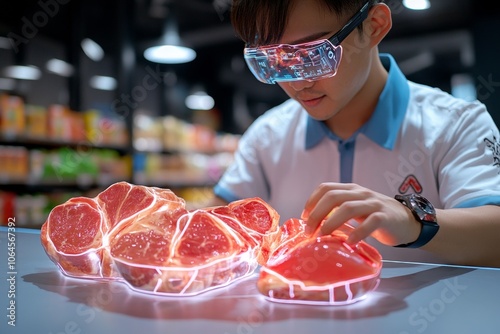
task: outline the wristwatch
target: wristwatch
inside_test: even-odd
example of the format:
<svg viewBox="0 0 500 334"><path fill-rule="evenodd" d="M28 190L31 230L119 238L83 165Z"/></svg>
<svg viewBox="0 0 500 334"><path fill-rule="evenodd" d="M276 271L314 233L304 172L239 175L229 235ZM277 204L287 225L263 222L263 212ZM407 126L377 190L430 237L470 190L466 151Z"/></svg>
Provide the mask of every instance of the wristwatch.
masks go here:
<svg viewBox="0 0 500 334"><path fill-rule="evenodd" d="M432 204L427 199L420 195L416 194L410 194L406 195L396 195L395 199L399 201L404 205L410 209L414 217L421 225L421 230L420 234L416 240L410 243L398 245L394 247L418 248L426 244L435 236L439 229L436 217L436 212Z"/></svg>

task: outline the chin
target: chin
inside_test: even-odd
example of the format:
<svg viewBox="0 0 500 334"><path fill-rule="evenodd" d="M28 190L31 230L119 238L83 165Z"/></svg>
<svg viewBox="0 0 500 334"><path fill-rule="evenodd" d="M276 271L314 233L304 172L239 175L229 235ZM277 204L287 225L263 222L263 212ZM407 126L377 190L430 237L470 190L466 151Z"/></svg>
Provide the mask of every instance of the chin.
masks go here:
<svg viewBox="0 0 500 334"><path fill-rule="evenodd" d="M312 110L308 108L304 107L304 108L310 117L318 121L325 121L330 119L336 115L338 113L336 112L332 113L330 110L328 111L317 110L317 109Z"/></svg>

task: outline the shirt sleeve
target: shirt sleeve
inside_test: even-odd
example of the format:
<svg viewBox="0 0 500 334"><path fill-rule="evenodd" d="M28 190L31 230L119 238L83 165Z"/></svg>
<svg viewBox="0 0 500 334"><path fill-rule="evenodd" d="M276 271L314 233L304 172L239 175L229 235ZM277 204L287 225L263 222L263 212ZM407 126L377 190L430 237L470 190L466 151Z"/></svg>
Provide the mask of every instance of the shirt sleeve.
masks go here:
<svg viewBox="0 0 500 334"><path fill-rule="evenodd" d="M269 188L261 161L264 157L269 141L264 127L265 119L261 115L248 129L240 139L239 145L234 157L234 162L230 165L214 188L214 193L218 196L229 202L240 199L252 197L259 197L265 200L269 200Z"/></svg>
<svg viewBox="0 0 500 334"><path fill-rule="evenodd" d="M445 140L450 145L444 145L439 168L438 180L440 185L440 197L446 208L459 207L470 207L489 204L500 205L500 137L498 129L490 115L483 104L477 103L466 104L456 121L456 127L454 131L448 131L444 134Z"/></svg>

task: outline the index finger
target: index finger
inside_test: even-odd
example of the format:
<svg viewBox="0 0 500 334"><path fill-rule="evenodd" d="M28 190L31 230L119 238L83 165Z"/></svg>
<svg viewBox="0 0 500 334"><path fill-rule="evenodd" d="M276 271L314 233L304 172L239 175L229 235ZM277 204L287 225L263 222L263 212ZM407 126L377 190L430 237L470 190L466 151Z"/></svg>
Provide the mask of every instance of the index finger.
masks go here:
<svg viewBox="0 0 500 334"><path fill-rule="evenodd" d="M352 191L352 185L339 183L321 183L314 191L306 202L304 209L301 215L302 220L306 221L306 231L310 234L317 230L323 219L329 215L332 210L345 201L352 200L356 197Z"/></svg>

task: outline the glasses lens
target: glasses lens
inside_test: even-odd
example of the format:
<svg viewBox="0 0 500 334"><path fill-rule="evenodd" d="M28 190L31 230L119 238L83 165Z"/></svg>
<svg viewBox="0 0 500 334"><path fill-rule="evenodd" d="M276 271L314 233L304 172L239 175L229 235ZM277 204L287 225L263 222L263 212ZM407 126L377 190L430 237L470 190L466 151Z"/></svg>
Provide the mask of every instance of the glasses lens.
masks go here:
<svg viewBox="0 0 500 334"><path fill-rule="evenodd" d="M296 45L290 45L284 44L270 47L250 48L245 48L244 55L246 61L250 69L257 79L263 82L272 84L280 81L315 80L331 77L335 75L342 55L342 46L335 46L327 40L313 42Z"/></svg>

